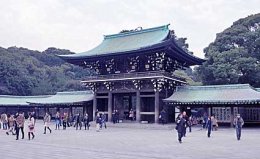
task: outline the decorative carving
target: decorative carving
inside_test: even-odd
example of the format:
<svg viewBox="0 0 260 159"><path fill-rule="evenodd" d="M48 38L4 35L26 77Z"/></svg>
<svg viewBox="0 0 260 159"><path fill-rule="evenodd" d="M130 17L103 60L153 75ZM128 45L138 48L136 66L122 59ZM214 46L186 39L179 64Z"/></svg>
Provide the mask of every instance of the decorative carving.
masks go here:
<svg viewBox="0 0 260 159"><path fill-rule="evenodd" d="M128 72L134 72L138 70L138 66L140 59L139 61L139 56L134 56L136 57L130 57L128 58L129 64L129 68Z"/></svg>
<svg viewBox="0 0 260 159"><path fill-rule="evenodd" d="M112 57L112 59L106 60L105 63L106 71L109 73L107 74L111 74L115 72L115 61Z"/></svg>
<svg viewBox="0 0 260 159"><path fill-rule="evenodd" d="M134 80L132 81L136 89L140 90L141 88L141 81L139 80Z"/></svg>
<svg viewBox="0 0 260 159"><path fill-rule="evenodd" d="M159 92L163 90L165 85L166 79L162 78L158 78L160 79L151 79L151 81L153 85L154 90L155 92L158 91L159 91Z"/></svg>
<svg viewBox="0 0 260 159"><path fill-rule="evenodd" d="M91 90L95 92L96 92L97 88L97 83L91 83L93 82L89 83L85 83L82 85L84 85Z"/></svg>
<svg viewBox="0 0 260 159"><path fill-rule="evenodd" d="M156 53L151 55L147 55L147 57L146 55L147 61L145 65L145 70L147 71L151 70L154 71L165 70L165 68L164 63L166 55L164 52L158 53L158 52Z"/></svg>
<svg viewBox="0 0 260 159"><path fill-rule="evenodd" d="M104 84L107 90L112 91L113 89L113 83L111 82L104 82Z"/></svg>
<svg viewBox="0 0 260 159"><path fill-rule="evenodd" d="M84 63L83 61L85 68L93 69L96 73L96 74L100 74L101 67L100 62L99 60L95 61L88 62L84 61Z"/></svg>

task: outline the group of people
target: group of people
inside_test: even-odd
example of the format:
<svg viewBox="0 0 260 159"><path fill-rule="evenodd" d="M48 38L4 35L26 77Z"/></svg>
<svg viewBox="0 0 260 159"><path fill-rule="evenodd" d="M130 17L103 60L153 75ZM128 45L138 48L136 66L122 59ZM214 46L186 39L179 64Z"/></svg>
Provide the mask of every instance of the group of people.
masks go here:
<svg viewBox="0 0 260 159"><path fill-rule="evenodd" d="M81 131L82 126L84 126L86 131L88 129L89 131L90 123L89 125L90 120L89 119L89 115L87 113L83 116L80 115L80 113L75 114L73 117L69 117L69 114L65 112L61 115L59 111L57 111L55 117L55 123L56 127L55 130L59 130L62 125L64 131L66 128L72 126L76 127L76 130L80 129Z"/></svg>
<svg viewBox="0 0 260 159"><path fill-rule="evenodd" d="M34 136L35 118L35 112L30 112L28 115L27 122L26 120L23 112L18 112L20 113L12 114L1 113L0 128L2 128L4 130L6 130L6 134L8 135L11 133L12 135L16 135L16 140L19 140L20 131L23 139L24 139L24 128L27 127L28 137L29 141L30 139L34 139L35 135Z"/></svg>
<svg viewBox="0 0 260 159"><path fill-rule="evenodd" d="M188 117L188 116L185 111L182 113L180 113L176 119L176 125L175 129L177 130L178 135L178 139L179 143L182 143L182 137L185 137L186 135L186 131L188 126L189 128L189 132L191 132L192 121L192 117Z"/></svg>
<svg viewBox="0 0 260 159"><path fill-rule="evenodd" d="M178 139L179 143L182 143L182 138L186 136L186 130L188 126L191 133L192 119L192 117L188 117L185 111L181 113L180 113L176 119L176 125L175 129L177 130L178 135ZM210 138L211 134L211 132L215 130L216 131L218 127L218 125L216 117L213 114L212 116L208 116L205 120L206 121L202 123L204 129L205 128L207 131L207 137ZM239 115L241 114L237 114L237 115L234 119L234 120L233 124L236 129L236 132L237 140L240 140L241 136L241 131L242 127L244 124L243 118Z"/></svg>
<svg viewBox="0 0 260 159"><path fill-rule="evenodd" d="M16 135L16 140L19 140L19 136L21 133L21 139L24 139L25 129L26 127L27 129L28 135L28 139L30 140L35 138L35 125L36 121L35 112L30 112L28 113L28 117L26 120L25 115L23 112L19 112L14 115L13 114L9 115L10 114L2 113L0 116L0 129L1 129L5 130L7 135ZM76 127L76 130L81 129L82 126L85 126L85 130L89 130L90 124L89 125L90 122L89 117L87 113L82 117L81 118L80 114L76 114L73 118L73 122L69 122L68 117L68 113L63 113L62 117L58 111L55 116L55 123L57 131L60 127L62 122L63 129L65 130L68 125ZM51 117L50 113L46 112L43 118L44 128L43 134L46 134L46 131L49 130L49 133L52 133L52 129L50 128L51 122ZM105 119L103 117L102 120L103 124ZM106 128L106 123L105 126Z"/></svg>
<svg viewBox="0 0 260 159"><path fill-rule="evenodd" d="M112 118L113 124L119 123L119 112L116 108L112 113Z"/></svg>
<svg viewBox="0 0 260 159"><path fill-rule="evenodd" d="M98 109L95 114L96 120L95 118L96 124L96 131L100 131L104 125L105 130L107 128L106 121L107 118L105 113L103 111L103 113L98 111Z"/></svg>

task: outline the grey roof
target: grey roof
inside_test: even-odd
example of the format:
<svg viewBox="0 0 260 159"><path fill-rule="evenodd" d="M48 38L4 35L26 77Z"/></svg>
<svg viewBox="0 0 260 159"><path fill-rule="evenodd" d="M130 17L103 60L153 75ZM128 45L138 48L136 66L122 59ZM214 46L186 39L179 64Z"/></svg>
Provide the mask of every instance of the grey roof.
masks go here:
<svg viewBox="0 0 260 159"><path fill-rule="evenodd" d="M177 91L173 93L173 95L168 98L164 99L165 100L163 101L183 104L188 103L216 103L214 104L221 103L240 104L260 102L260 92L257 91L252 87L248 84L235 84L233 85L222 85L200 86L178 86L176 90Z"/></svg>
<svg viewBox="0 0 260 159"><path fill-rule="evenodd" d="M7 106L26 106L32 104L40 105L49 104L70 104L83 102L87 101L91 101L93 99L94 95L92 91L73 91L71 92L58 92L58 93L54 95L36 96L18 96L4 95L0 95L0 105Z"/></svg>
<svg viewBox="0 0 260 159"><path fill-rule="evenodd" d="M142 48L148 47L156 44L161 43L166 39L169 34L168 24L163 26L152 28L139 30L135 31L131 31L122 33L109 35L105 35L104 38L103 42L99 45L91 50L81 53L66 55L60 55L58 56L65 58L63 59L70 58L80 58L98 56L108 54L114 54L120 52L125 52L134 50L138 50Z"/></svg>

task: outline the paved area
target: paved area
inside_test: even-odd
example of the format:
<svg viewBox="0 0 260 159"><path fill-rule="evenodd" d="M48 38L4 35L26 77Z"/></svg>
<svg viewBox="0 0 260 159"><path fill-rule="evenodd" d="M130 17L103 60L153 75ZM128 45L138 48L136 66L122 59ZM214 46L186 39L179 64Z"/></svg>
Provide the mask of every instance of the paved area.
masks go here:
<svg viewBox="0 0 260 159"><path fill-rule="evenodd" d="M73 127L66 130L54 130L54 125L51 126L54 131L50 134L43 135L43 125L39 120L36 126L36 135L35 139L29 141L26 134L24 141L21 139L16 141L14 136L11 135L7 136L3 130L0 130L0 140L1 144L0 149L0 158L3 159L17 158L22 159L28 159L32 158L43 159L47 158L52 159L68 159L72 158L77 159L85 158L96 159L161 159L206 159L210 158L215 159L241 159L245 158L256 159L260 159L260 128L243 129L241 141L236 141L234 129L229 128L225 128L212 132L212 138L206 138L206 131L199 128L194 128L192 133L188 133L181 144L177 142L177 135L176 131L172 130L173 125L167 125L163 126L159 125L149 125L133 124L128 127L127 124L120 124L111 126L107 129L96 132L93 124L90 131L80 130L76 131Z"/></svg>

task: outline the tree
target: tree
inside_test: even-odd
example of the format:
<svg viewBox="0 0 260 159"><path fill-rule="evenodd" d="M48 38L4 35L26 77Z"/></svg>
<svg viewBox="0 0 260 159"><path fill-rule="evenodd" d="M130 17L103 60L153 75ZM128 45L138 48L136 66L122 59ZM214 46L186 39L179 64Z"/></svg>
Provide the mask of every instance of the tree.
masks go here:
<svg viewBox="0 0 260 159"><path fill-rule="evenodd" d="M0 79L1 77L0 86L0 94L21 95L34 95L53 94L59 91L82 90L84 87L80 85L80 80L84 77L90 75L89 71L78 66L73 65L66 62L55 55L60 54L73 54L69 50L65 50L53 48L49 48L43 52L35 51L24 48L11 47L6 49L0 47Z"/></svg>
<svg viewBox="0 0 260 159"><path fill-rule="evenodd" d="M204 50L207 61L203 65L196 68L197 74L201 77L203 84L229 84L244 83L248 83L256 87L260 87L260 22L260 14L256 14L240 19L232 24L233 25L217 35L215 41L206 48Z"/></svg>

